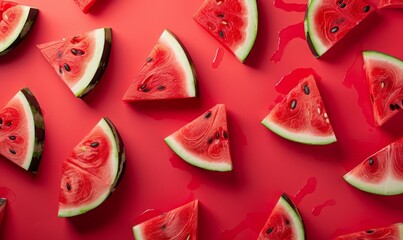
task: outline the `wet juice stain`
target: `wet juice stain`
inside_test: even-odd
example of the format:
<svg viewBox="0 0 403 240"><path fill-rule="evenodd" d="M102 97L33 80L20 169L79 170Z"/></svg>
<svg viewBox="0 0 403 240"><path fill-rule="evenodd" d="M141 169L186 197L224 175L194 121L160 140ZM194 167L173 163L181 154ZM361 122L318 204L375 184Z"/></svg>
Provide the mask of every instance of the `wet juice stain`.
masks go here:
<svg viewBox="0 0 403 240"><path fill-rule="evenodd" d="M305 12L307 8L307 4L297 3L287 3L283 1L285 0L274 0L273 4L274 4L275 7L283 10L289 12Z"/></svg>
<svg viewBox="0 0 403 240"><path fill-rule="evenodd" d="M216 49L215 55L213 59L212 66L214 69L219 67L220 64L223 58L224 54L224 50L220 47Z"/></svg>
<svg viewBox="0 0 403 240"><path fill-rule="evenodd" d="M294 196L294 204L298 206L301 202L307 195L312 193L316 190L317 184L317 179L314 177L312 177L308 179L306 183Z"/></svg>
<svg viewBox="0 0 403 240"><path fill-rule="evenodd" d="M175 154L173 154L169 160L170 160L172 167L182 170L186 172L189 172L188 167L190 167L186 165L189 164L185 162L179 157ZM196 176L192 174L191 177L191 179L187 186L188 189L191 190L195 190L201 186L201 180Z"/></svg>
<svg viewBox="0 0 403 240"><path fill-rule="evenodd" d="M314 76L316 80L320 80L320 76L311 68L300 68L293 70L289 73L283 76L275 86L276 91L283 94L288 94L288 92L296 86L297 86L300 81L301 80L311 75L313 75Z"/></svg>
<svg viewBox="0 0 403 240"><path fill-rule="evenodd" d="M235 227L229 230L226 230L222 232L219 238L221 240L231 240L236 239L237 236L244 231L248 229L250 229L254 232L258 234L261 230L265 223L269 215L266 213L261 213L253 212L251 213L247 213L246 218L240 223Z"/></svg>
<svg viewBox="0 0 403 240"><path fill-rule="evenodd" d="M279 36L278 47L271 57L270 60L276 62L280 61L286 46L292 40L298 38L305 40L304 26L304 22L301 22L294 25L291 25L283 29L279 32Z"/></svg>
<svg viewBox="0 0 403 240"><path fill-rule="evenodd" d="M314 216L318 216L320 215L322 211L325 207L334 206L336 205L336 201L333 199L328 199L330 200L326 200L324 203L317 206L312 209L312 213Z"/></svg>

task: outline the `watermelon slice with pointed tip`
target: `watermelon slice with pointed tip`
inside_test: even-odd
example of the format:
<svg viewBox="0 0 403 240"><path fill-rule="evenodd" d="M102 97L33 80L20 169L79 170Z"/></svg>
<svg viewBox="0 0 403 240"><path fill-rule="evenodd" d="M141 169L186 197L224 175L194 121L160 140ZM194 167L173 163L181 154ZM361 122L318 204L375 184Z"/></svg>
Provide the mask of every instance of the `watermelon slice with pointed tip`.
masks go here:
<svg viewBox="0 0 403 240"><path fill-rule="evenodd" d="M59 208L58 213L59 217L69 217L81 214L93 209L100 205L116 188L123 174L125 163L125 152L122 140L117 130L110 120L106 118L102 118L98 123L80 142L72 151L66 160L62 163L62 176L59 194Z"/></svg>
<svg viewBox="0 0 403 240"><path fill-rule="evenodd" d="M297 208L287 194L283 194L278 201L272 211L266 222L259 235L258 240L301 240L305 239L305 231L303 221L301 216Z"/></svg>
<svg viewBox="0 0 403 240"><path fill-rule="evenodd" d="M383 148L366 159L350 171L344 175L344 179L353 186L363 191L375 194L384 195L395 195L403 193L403 137L399 139Z"/></svg>
<svg viewBox="0 0 403 240"><path fill-rule="evenodd" d="M70 89L76 97L83 97L87 94L94 88L101 78L107 66L111 49L112 31L110 28L99 28L80 35L73 36L59 40L41 44L37 46L47 60L58 75Z"/></svg>
<svg viewBox="0 0 403 240"><path fill-rule="evenodd" d="M153 100L166 99L170 99L189 98L196 97L196 74L191 60L185 49L174 34L168 30L164 30L157 43L152 50L142 67L139 74L135 80L130 86L122 99L125 101Z"/></svg>
<svg viewBox="0 0 403 240"><path fill-rule="evenodd" d="M403 240L403 223L396 223L388 226L382 227L381 227L365 230L343 235L337 237L333 240L356 240L360 239L365 240Z"/></svg>
<svg viewBox="0 0 403 240"><path fill-rule="evenodd" d="M205 0L197 12L194 16L195 21L198 23L217 40L238 58L242 62L244 62L249 54L255 42L258 26L258 13L256 0Z"/></svg>
<svg viewBox="0 0 403 240"><path fill-rule="evenodd" d="M74 0L75 3L79 6L83 13L88 13L92 7L97 1L98 0Z"/></svg>
<svg viewBox="0 0 403 240"><path fill-rule="evenodd" d="M7 203L7 199L5 198L0 198L0 227L1 225L2 224L5 212L6 205Z"/></svg>
<svg viewBox="0 0 403 240"><path fill-rule="evenodd" d="M198 200L195 200L184 205L155 217L137 225L133 227L134 236L136 240L152 240L156 239L161 240L197 240L198 210Z"/></svg>
<svg viewBox="0 0 403 240"><path fill-rule="evenodd" d="M378 9L385 8L403 8L403 0L380 0L378 3Z"/></svg>
<svg viewBox="0 0 403 240"><path fill-rule="evenodd" d="M310 49L315 57L320 57L343 38L374 11L374 7L372 6L364 0L309 0L304 22L306 38Z"/></svg>
<svg viewBox="0 0 403 240"><path fill-rule="evenodd" d="M403 107L403 61L392 56L380 52L372 51L363 51L364 66L366 74L366 83L368 84L374 116L375 122L378 126L382 126L387 121L398 113Z"/></svg>
<svg viewBox="0 0 403 240"><path fill-rule="evenodd" d="M286 139L297 142L307 144L320 145L329 144L335 142L336 138L318 88L314 77L312 75L300 80L297 86L294 87L271 111L262 121L262 124L270 130Z"/></svg>
<svg viewBox="0 0 403 240"><path fill-rule="evenodd" d="M27 35L30 31L36 20L39 10L34 8L9 1L4 1L0 0L0 56L5 55L16 47Z"/></svg>
<svg viewBox="0 0 403 240"><path fill-rule="evenodd" d="M43 116L38 102L32 93L28 88L24 88L17 93L4 107L0 109L0 154L17 165L28 171L36 173L38 169L40 161L42 157L44 142L45 129Z"/></svg>
<svg viewBox="0 0 403 240"><path fill-rule="evenodd" d="M225 105L221 104L218 104L206 112L169 136L165 138L165 142L169 145L171 149L185 161L195 166L205 169L215 171L232 171L232 163L230 153L229 136L228 132Z"/></svg>

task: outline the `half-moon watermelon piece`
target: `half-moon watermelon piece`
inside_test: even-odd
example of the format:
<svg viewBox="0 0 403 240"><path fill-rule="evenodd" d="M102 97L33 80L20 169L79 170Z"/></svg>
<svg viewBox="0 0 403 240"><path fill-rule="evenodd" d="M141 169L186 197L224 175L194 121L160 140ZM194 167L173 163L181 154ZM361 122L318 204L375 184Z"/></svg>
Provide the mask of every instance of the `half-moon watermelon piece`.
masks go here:
<svg viewBox="0 0 403 240"><path fill-rule="evenodd" d="M333 239L336 240L356 240L360 239L365 240L403 240L403 223L396 223L391 225L383 227L379 227L362 231L360 231L352 233L339 236Z"/></svg>
<svg viewBox="0 0 403 240"><path fill-rule="evenodd" d="M344 179L353 186L363 191L370 193L382 195L397 195L403 193L403 137L402 137L367 158L349 172L344 175Z"/></svg>
<svg viewBox="0 0 403 240"><path fill-rule="evenodd" d="M99 28L80 35L64 38L60 40L50 42L37 45L39 49L58 75L70 89L76 97L83 97L87 94L94 88L101 78L107 66L111 50L112 34L111 28Z"/></svg>
<svg viewBox="0 0 403 240"><path fill-rule="evenodd" d="M195 21L199 24L242 62L244 62L252 49L256 38L258 27L258 13L256 0L205 0L204 2L194 16Z"/></svg>
<svg viewBox="0 0 403 240"><path fill-rule="evenodd" d="M16 47L26 36L30 31L36 20L39 10L34 8L9 1L4 1L0 0L0 56L5 55Z"/></svg>
<svg viewBox="0 0 403 240"><path fill-rule="evenodd" d="M44 143L45 131L44 121L40 106L35 97L28 88L24 88L17 93L4 107L0 109L0 155L11 161L26 170L35 173L37 172L42 155Z"/></svg>
<svg viewBox="0 0 403 240"><path fill-rule="evenodd" d="M378 3L378 7L379 9L384 8L403 8L403 0L380 0Z"/></svg>
<svg viewBox="0 0 403 240"><path fill-rule="evenodd" d="M195 200L184 205L150 219L133 227L133 231L135 239L136 240L197 240L198 210L198 200Z"/></svg>
<svg viewBox="0 0 403 240"><path fill-rule="evenodd" d="M374 11L374 7L364 0L309 0L304 22L306 38L310 49L315 57L320 57L343 38Z"/></svg>
<svg viewBox="0 0 403 240"><path fill-rule="evenodd" d="M0 227L3 221L4 216L7 202L7 199L5 198L0 198Z"/></svg>
<svg viewBox="0 0 403 240"><path fill-rule="evenodd" d="M272 211L266 222L259 235L258 240L301 240L305 239L305 230L302 218L297 208L287 194L283 194L278 201Z"/></svg>
<svg viewBox="0 0 403 240"><path fill-rule="evenodd" d="M230 153L229 135L228 132L225 105L223 104L218 104L206 112L169 136L165 138L165 142L169 145L171 149L185 161L193 165L204 169L216 171L232 171L232 163Z"/></svg>
<svg viewBox="0 0 403 240"><path fill-rule="evenodd" d="M59 217L69 217L81 214L93 209L100 205L116 188L123 174L125 163L125 152L122 140L117 130L110 120L106 118L102 118L98 123L80 142L72 151L68 157L63 163L62 168L62 177L59 194L59 208L58 213Z"/></svg>
<svg viewBox="0 0 403 240"><path fill-rule="evenodd" d="M363 51L364 66L366 74L366 82L368 85L371 98L375 122L378 126L382 126L387 121L398 113L403 107L403 61L392 56L380 52L372 51Z"/></svg>
<svg viewBox="0 0 403 240"><path fill-rule="evenodd" d="M83 13L88 13L92 7L97 1L98 0L74 0L75 3L79 6Z"/></svg>
<svg viewBox="0 0 403 240"><path fill-rule="evenodd" d="M165 99L175 99L196 97L196 74L191 60L185 49L176 36L168 30L164 30L158 41L147 58L141 69L139 74L132 84L130 85L123 98L124 101L156 100Z"/></svg>
<svg viewBox="0 0 403 240"><path fill-rule="evenodd" d="M320 145L329 144L335 142L336 138L318 88L314 77L312 75L300 80L297 86L294 87L271 111L262 121L263 125L275 133L284 138L293 141L306 144Z"/></svg>

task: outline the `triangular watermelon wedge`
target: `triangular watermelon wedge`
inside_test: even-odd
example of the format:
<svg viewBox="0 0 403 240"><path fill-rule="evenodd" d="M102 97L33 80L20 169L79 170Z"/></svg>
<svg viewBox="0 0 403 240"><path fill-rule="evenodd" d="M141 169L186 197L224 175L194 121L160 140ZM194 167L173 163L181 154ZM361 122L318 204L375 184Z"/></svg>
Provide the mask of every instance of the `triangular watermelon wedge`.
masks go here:
<svg viewBox="0 0 403 240"><path fill-rule="evenodd" d="M375 121L378 126L382 126L387 121L398 113L403 107L403 61L384 53L373 51L363 51L364 66L366 74L366 83L368 84Z"/></svg>
<svg viewBox="0 0 403 240"><path fill-rule="evenodd" d="M384 8L403 8L403 0L380 0L378 3L378 7L379 9Z"/></svg>
<svg viewBox="0 0 403 240"><path fill-rule="evenodd" d="M0 198L0 227L1 225L2 224L5 213L6 206L7 202L7 199L5 198Z"/></svg>
<svg viewBox="0 0 403 240"><path fill-rule="evenodd" d="M92 7L97 1L98 0L74 0L75 3L79 6L83 13L88 13Z"/></svg>
<svg viewBox="0 0 403 240"><path fill-rule="evenodd" d="M342 39L373 12L376 9L364 0L309 0L304 23L307 42L311 50L315 57L320 57Z"/></svg>
<svg viewBox="0 0 403 240"><path fill-rule="evenodd" d="M349 172L344 175L344 179L353 186L363 191L375 194L384 195L395 195L403 193L403 137L402 137L367 158Z"/></svg>
<svg viewBox="0 0 403 240"><path fill-rule="evenodd" d="M206 112L171 135L165 138L165 142L169 145L174 152L187 162L195 166L209 170L218 171L232 171L232 163L230 153L229 136L228 132L225 105L221 104L218 104Z"/></svg>
<svg viewBox="0 0 403 240"><path fill-rule="evenodd" d="M76 97L82 98L94 88L101 78L107 66L111 50L112 34L111 28L99 28L80 35L73 36L50 42L36 45L58 75L70 89Z"/></svg>
<svg viewBox="0 0 403 240"><path fill-rule="evenodd" d="M17 93L4 107L0 109L0 155L4 157L26 170L35 173L37 172L43 151L45 132L44 119L38 102L32 92L28 88L24 88Z"/></svg>
<svg viewBox="0 0 403 240"><path fill-rule="evenodd" d="M403 223L396 223L387 226L374 228L342 235L335 238L333 239L336 240L361 240L359 239L366 240L403 240Z"/></svg>
<svg viewBox="0 0 403 240"><path fill-rule="evenodd" d="M266 222L259 235L258 240L283 240L287 239L294 240L305 240L305 230L302 218L297 208L287 194L283 194L278 201L273 209Z"/></svg>
<svg viewBox="0 0 403 240"><path fill-rule="evenodd" d="M256 0L205 0L197 12L194 16L195 21L199 24L242 62L244 62L249 54L255 42L258 26L258 13Z"/></svg>
<svg viewBox="0 0 403 240"><path fill-rule="evenodd" d="M312 75L300 80L297 86L294 87L271 111L262 121L262 124L275 133L286 139L297 142L307 144L320 145L329 144L335 142L336 138L318 88L314 77Z"/></svg>
<svg viewBox="0 0 403 240"><path fill-rule="evenodd" d="M176 36L168 30L164 30L156 44L147 58L134 82L130 85L123 98L124 101L158 100L165 99L175 99L196 97L196 74L191 60L185 49Z"/></svg>
<svg viewBox="0 0 403 240"><path fill-rule="evenodd" d="M133 231L135 240L175 240L173 239L182 240L197 240L198 210L198 199L193 201L179 207L148 220L133 227Z"/></svg>

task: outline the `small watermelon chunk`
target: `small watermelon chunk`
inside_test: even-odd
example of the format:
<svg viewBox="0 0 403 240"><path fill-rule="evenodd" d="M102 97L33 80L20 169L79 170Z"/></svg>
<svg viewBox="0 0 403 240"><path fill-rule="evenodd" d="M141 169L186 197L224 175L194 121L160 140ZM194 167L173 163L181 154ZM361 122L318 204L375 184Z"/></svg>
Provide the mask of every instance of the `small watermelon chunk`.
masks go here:
<svg viewBox="0 0 403 240"><path fill-rule="evenodd" d="M99 28L83 34L37 45L38 48L59 76L70 89L76 97L82 98L94 88L101 78L107 66L111 50L112 34L112 30L109 28Z"/></svg>
<svg viewBox="0 0 403 240"><path fill-rule="evenodd" d="M3 221L4 216L7 202L7 199L5 198L0 198L0 227Z"/></svg>
<svg viewBox="0 0 403 240"><path fill-rule="evenodd" d="M370 193L382 195L397 195L403 193L403 137L402 137L367 158L349 172L344 175L344 179L353 186L363 191Z"/></svg>
<svg viewBox="0 0 403 240"><path fill-rule="evenodd" d="M16 47L27 35L30 31L36 20L39 10L34 8L9 1L0 1L0 56L5 55Z"/></svg>
<svg viewBox="0 0 403 240"><path fill-rule="evenodd" d="M403 240L403 224L401 223L396 223L388 226L375 228L362 231L360 231L336 237L334 240L355 240L359 239L366 240L378 240L382 239L387 240Z"/></svg>
<svg viewBox="0 0 403 240"><path fill-rule="evenodd" d="M28 88L24 88L17 93L4 107L0 109L0 154L9 160L26 170L35 173L37 172L43 151L45 132L44 121L40 106L35 97Z"/></svg>
<svg viewBox="0 0 403 240"><path fill-rule="evenodd" d="M142 67L139 74L135 80L130 86L122 99L125 101L154 100L161 99L170 99L189 98L196 97L196 74L191 60L185 49L174 34L168 30L164 30L157 43L152 50Z"/></svg>
<svg viewBox="0 0 403 240"><path fill-rule="evenodd" d="M298 85L291 90L271 111L262 121L262 124L270 130L286 139L297 142L307 144L320 145L329 144L335 142L336 138L318 88L314 77L311 75L299 81Z"/></svg>
<svg viewBox="0 0 403 240"><path fill-rule="evenodd" d="M305 231L303 221L301 216L297 208L288 195L284 193L280 198L276 204L266 222L259 235L258 240L301 240L305 239Z"/></svg>
<svg viewBox="0 0 403 240"><path fill-rule="evenodd" d="M379 9L384 8L403 8L403 0L380 0L378 3L378 7Z"/></svg>
<svg viewBox="0 0 403 240"><path fill-rule="evenodd" d="M198 200L195 200L184 205L155 217L137 225L133 227L134 236L136 240L152 240L156 239L161 240L197 240L198 210Z"/></svg>
<svg viewBox="0 0 403 240"><path fill-rule="evenodd" d="M320 57L338 42L342 39L359 24L365 19L376 9L364 0L309 0L304 22L306 38L310 48L315 57Z"/></svg>
<svg viewBox="0 0 403 240"><path fill-rule="evenodd" d="M97 1L98 0L74 0L75 3L79 6L83 13L88 13L92 7Z"/></svg>
<svg viewBox="0 0 403 240"><path fill-rule="evenodd" d="M379 126L381 126L400 111L403 107L403 61L389 55L380 52L372 51L363 51L364 66L366 74L366 82L368 86L372 104L375 122Z"/></svg>
<svg viewBox="0 0 403 240"><path fill-rule="evenodd" d="M123 174L125 163L125 152L122 140L117 130L110 120L106 118L102 118L98 123L80 142L72 151L66 160L62 163L62 177L59 194L59 208L58 213L59 217L69 217L81 214L93 209L100 205L116 188Z"/></svg>
<svg viewBox="0 0 403 240"><path fill-rule="evenodd" d="M169 145L171 149L185 161L195 166L205 169L215 171L232 171L232 163L230 153L229 135L228 132L225 105L221 104L218 104L206 112L169 136L165 138L165 142Z"/></svg>
<svg viewBox="0 0 403 240"><path fill-rule="evenodd" d="M195 21L199 24L216 39L231 52L242 62L244 62L252 49L256 38L258 26L258 13L256 0L205 0L197 12L194 16Z"/></svg>

